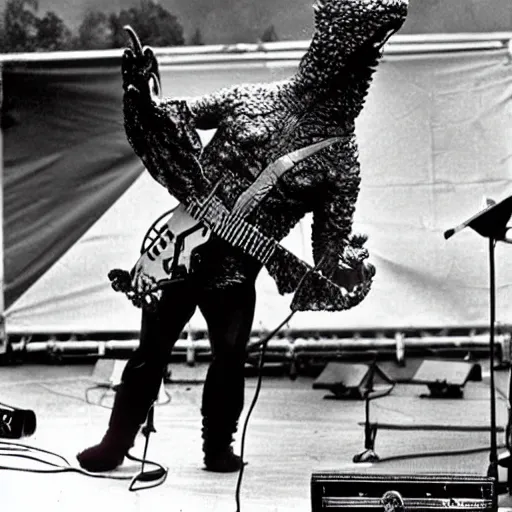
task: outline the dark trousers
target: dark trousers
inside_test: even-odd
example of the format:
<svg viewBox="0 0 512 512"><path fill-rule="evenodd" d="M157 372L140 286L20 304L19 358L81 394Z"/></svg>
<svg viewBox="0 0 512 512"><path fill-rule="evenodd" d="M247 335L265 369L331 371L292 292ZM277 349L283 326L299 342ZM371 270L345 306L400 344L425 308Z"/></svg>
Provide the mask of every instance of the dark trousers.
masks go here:
<svg viewBox="0 0 512 512"><path fill-rule="evenodd" d="M200 284L188 281L171 285L165 290L155 312L143 312L139 347L128 361L121 380L132 389L136 388L139 394L149 399L156 399L169 358L172 349L184 328L198 307L207 324L213 358L209 368L203 390L202 406L201 410L204 417L221 419L232 432L244 406L244 368L246 356L246 348L251 332L256 298L254 281L233 285L224 289L203 289Z"/></svg>

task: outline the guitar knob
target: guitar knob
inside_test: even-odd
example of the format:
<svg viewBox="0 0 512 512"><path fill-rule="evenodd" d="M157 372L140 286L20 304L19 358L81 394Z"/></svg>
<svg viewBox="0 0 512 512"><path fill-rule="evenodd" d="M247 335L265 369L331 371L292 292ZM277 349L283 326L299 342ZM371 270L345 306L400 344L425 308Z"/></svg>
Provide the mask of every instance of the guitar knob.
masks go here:
<svg viewBox="0 0 512 512"><path fill-rule="evenodd" d="M381 497L383 507L385 512L404 512L405 508L403 499L400 493L396 491L388 491Z"/></svg>

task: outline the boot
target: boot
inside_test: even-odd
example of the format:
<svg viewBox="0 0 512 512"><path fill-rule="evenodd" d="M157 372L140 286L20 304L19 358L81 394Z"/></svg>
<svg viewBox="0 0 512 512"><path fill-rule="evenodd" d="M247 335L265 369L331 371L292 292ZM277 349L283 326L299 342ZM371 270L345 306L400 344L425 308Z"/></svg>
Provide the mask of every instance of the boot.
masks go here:
<svg viewBox="0 0 512 512"><path fill-rule="evenodd" d="M81 468L91 472L100 472L113 470L122 464L127 453L133 445L137 434L148 413L153 401L149 394L143 394L131 384L122 383L117 390L107 432L100 443L84 450L76 456Z"/></svg>
<svg viewBox="0 0 512 512"><path fill-rule="evenodd" d="M201 409L202 418L202 434L205 469L214 472L235 472L240 470L244 464L241 457L233 453L232 445L233 437L237 430L238 422L244 405L244 369L245 351L242 356L235 351L232 353L219 350L211 363L207 373L203 390Z"/></svg>
<svg viewBox="0 0 512 512"><path fill-rule="evenodd" d="M231 445L233 441L232 435L236 432L237 428L236 422L231 429L227 423L221 423L218 419L214 422L203 416L203 426L202 431L204 459L205 469L208 471L225 473L228 472L236 472L240 470L244 464L241 457L234 453Z"/></svg>

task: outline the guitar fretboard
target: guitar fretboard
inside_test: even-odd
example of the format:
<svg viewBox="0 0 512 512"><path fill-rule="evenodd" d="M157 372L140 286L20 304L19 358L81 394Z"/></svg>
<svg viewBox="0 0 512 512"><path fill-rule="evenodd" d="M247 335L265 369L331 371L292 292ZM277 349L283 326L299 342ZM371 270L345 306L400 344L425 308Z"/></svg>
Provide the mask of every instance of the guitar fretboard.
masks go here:
<svg viewBox="0 0 512 512"><path fill-rule="evenodd" d="M275 240L269 238L263 234L254 226L246 221L241 217L236 217L230 216L226 207L214 196L202 203L195 200L186 207L186 211L196 220L204 222L211 231L222 239L235 246L240 248L245 252L255 258L263 264L267 264L273 255L277 245Z"/></svg>

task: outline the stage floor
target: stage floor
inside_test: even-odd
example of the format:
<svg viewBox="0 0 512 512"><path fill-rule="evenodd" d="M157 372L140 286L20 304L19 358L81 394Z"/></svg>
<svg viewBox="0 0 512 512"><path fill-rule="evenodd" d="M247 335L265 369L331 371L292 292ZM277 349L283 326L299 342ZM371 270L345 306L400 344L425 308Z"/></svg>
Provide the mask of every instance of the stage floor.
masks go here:
<svg viewBox="0 0 512 512"><path fill-rule="evenodd" d="M325 391L312 389L313 378L300 377L294 381L287 378L266 376L259 399L250 419L245 451L246 466L241 489L241 510L245 512L282 511L310 512L310 478L313 471L324 469L389 472L395 474L430 472L486 474L489 458L488 452L437 457L434 452L469 449L489 446L489 434L485 432L413 431L378 431L375 448L381 458L427 453L426 457L384 461L374 464L352 464L352 457L364 449L363 428L357 424L365 419L363 401L324 400ZM121 510L127 512L145 510L175 512L236 512L235 493L238 474L213 474L202 470L200 401L205 365L199 365L191 369L176 363L173 373L175 380L185 374L185 382L165 385L172 401L155 407L155 424L157 431L150 439L149 457L170 468L165 484L153 489L135 492L128 491L129 481L92 478L75 473L39 474L5 470L0 472L1 508L13 512L32 510L36 507L56 512ZM19 442L61 454L76 466L75 453L101 439L109 416L108 409L85 402L85 391L92 383L93 364L53 365L25 365L0 367L0 402L34 410L38 421L36 434ZM467 382L463 400L431 400L418 397L428 389L423 386L397 385L390 395L372 403L372 420L391 423L489 426L488 382ZM0 450L0 465L45 469L49 467L26 460L3 456ZM506 403L502 395L497 398L498 425L504 426L507 418ZM247 377L245 414L254 394L256 377ZM128 462L114 475L129 475L140 468L136 463ZM502 370L497 376L497 386L506 393L508 373ZM141 456L144 438L140 435L133 453ZM91 400L98 404L103 391L90 393ZM108 406L113 400L109 391L101 403ZM234 445L239 449L241 430Z"/></svg>

